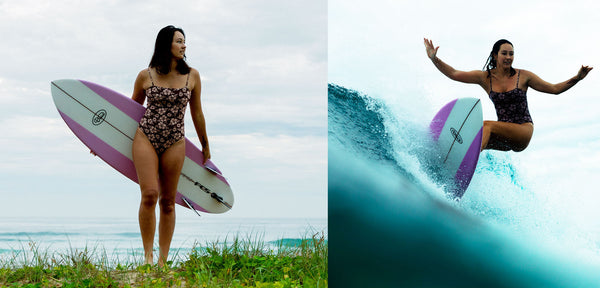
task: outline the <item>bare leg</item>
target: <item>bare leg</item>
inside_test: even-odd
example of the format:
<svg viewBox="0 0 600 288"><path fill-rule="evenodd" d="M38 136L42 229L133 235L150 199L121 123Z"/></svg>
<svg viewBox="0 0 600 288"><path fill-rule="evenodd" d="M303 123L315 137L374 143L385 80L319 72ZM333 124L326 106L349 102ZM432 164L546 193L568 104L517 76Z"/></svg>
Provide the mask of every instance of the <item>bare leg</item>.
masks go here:
<svg viewBox="0 0 600 288"><path fill-rule="evenodd" d="M160 207L159 238L160 256L157 264L161 267L167 262L169 250L175 227L175 200L178 182L185 157L185 141L182 140L174 144L160 156L160 180L161 184Z"/></svg>
<svg viewBox="0 0 600 288"><path fill-rule="evenodd" d="M153 264L153 247L156 225L155 207L159 196L158 162L158 158L155 150L143 132L138 129L134 138L133 145L133 160L138 177L141 193L141 198L139 212L139 225L145 253L145 264Z"/></svg>
<svg viewBox="0 0 600 288"><path fill-rule="evenodd" d="M513 151L518 152L523 151L528 145L531 139L533 132L533 123L527 123L519 124L495 121L484 121L481 150L487 149L491 149L505 151L513 150Z"/></svg>

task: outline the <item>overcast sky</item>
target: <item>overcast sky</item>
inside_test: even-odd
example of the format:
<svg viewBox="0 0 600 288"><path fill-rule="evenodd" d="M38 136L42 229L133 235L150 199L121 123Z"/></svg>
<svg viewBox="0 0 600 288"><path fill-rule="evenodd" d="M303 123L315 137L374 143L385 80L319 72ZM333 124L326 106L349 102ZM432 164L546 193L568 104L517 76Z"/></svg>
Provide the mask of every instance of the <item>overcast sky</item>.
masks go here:
<svg viewBox="0 0 600 288"><path fill-rule="evenodd" d="M50 95L50 81L67 78L89 80L131 96L136 73L148 66L158 30L170 24L183 28L186 34L188 64L200 71L203 86L202 99L213 160L228 179L236 196L234 210L215 217L327 217L326 105L327 57L327 5L325 1L231 1L215 0L167 2L151 1L66 1L0 0L0 54L3 58L0 68L0 216L49 216L88 217L103 216L136 217L139 204L139 187L99 159L89 155L89 151L71 132L58 114ZM189 113L186 117L187 135L195 144L199 144ZM178 217L197 217L190 211L178 207Z"/></svg>
<svg viewBox="0 0 600 288"><path fill-rule="evenodd" d="M491 101L481 87L452 81L439 72L426 56L423 37L430 38L439 49L437 56L458 70L481 70L496 40L505 38L513 42L515 52L514 67L531 71L550 83L561 82L575 76L581 65L594 66L587 78L568 91L558 96L545 94L528 89L529 106L535 125L533 138L527 150L512 156L520 174L543 196L565 204L569 215L575 215L583 221L593 221L600 228L598 205L600 198L597 177L600 172L600 113L596 112L600 104L599 94L600 56L596 48L600 46L599 26L600 1L517 1L375 1L329 0L328 82L355 89L371 96L384 99L403 121L412 121L425 126L445 103L459 97L477 97L482 99L485 120L497 120Z"/></svg>

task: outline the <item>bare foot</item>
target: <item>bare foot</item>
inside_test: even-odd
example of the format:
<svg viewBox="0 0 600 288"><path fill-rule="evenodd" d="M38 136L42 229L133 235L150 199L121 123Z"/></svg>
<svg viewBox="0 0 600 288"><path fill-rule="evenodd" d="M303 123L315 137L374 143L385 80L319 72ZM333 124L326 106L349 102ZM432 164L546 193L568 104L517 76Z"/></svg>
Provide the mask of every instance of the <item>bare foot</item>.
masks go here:
<svg viewBox="0 0 600 288"><path fill-rule="evenodd" d="M158 263L158 267L162 268L163 267L164 267L167 262L168 261L165 261L163 257L159 257Z"/></svg>
<svg viewBox="0 0 600 288"><path fill-rule="evenodd" d="M144 264L154 265L153 264L153 254L151 253L145 255L145 260Z"/></svg>

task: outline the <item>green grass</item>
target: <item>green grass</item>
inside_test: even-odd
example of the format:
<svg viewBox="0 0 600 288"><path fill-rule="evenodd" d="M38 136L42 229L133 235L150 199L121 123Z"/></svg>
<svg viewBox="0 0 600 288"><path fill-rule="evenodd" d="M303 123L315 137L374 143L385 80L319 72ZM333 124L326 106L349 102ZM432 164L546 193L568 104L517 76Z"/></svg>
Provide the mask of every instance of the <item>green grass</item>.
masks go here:
<svg viewBox="0 0 600 288"><path fill-rule="evenodd" d="M178 255L178 251L171 258L184 258L175 262L170 261L167 267L160 268L156 266L109 262L106 252L98 248L78 250L72 249L63 253L50 253L46 250L40 249L36 243L30 242L12 255L9 259L0 262L0 287L253 287L276 288L299 287L328 287L328 244L325 235L321 233L306 239L296 241L286 240L279 241L276 249L268 249L266 243L260 239L251 239L241 240L236 236L231 242L217 243L210 243L203 247L196 246L188 255Z"/></svg>

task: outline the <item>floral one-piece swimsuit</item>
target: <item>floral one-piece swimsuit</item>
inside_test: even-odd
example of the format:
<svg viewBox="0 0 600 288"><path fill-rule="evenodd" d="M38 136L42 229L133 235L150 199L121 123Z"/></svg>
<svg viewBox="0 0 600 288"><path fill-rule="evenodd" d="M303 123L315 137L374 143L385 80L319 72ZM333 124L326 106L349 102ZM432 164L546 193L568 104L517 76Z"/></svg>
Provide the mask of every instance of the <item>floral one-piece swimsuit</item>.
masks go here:
<svg viewBox="0 0 600 288"><path fill-rule="evenodd" d="M153 81L149 68L148 71L153 85L145 90L147 101L147 108L144 115L140 121L139 126L155 149L159 156L174 144L185 138L184 127L184 121L185 111L188 103L191 98L191 92L188 87L189 77L189 73L187 78L185 87L181 88L169 88L156 86Z"/></svg>
<svg viewBox="0 0 600 288"><path fill-rule="evenodd" d="M518 88L521 70L518 70L517 83L515 89L505 92L495 92L492 88L492 79L490 76L490 91L489 96L495 106L498 121L520 124L527 123L533 123L528 107L526 91Z"/></svg>

